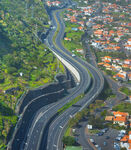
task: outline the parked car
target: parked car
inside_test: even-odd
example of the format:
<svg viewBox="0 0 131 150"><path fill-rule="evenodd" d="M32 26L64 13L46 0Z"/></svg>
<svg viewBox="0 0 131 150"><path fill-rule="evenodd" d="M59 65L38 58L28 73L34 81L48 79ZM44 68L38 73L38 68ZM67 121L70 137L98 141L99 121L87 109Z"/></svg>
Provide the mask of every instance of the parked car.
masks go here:
<svg viewBox="0 0 131 150"><path fill-rule="evenodd" d="M119 144L114 142L114 149L116 150L120 150L120 148Z"/></svg>
<svg viewBox="0 0 131 150"><path fill-rule="evenodd" d="M95 142L91 142L95 145L97 144Z"/></svg>
<svg viewBox="0 0 131 150"><path fill-rule="evenodd" d="M106 139L109 139L111 137L107 136L106 135Z"/></svg>
<svg viewBox="0 0 131 150"><path fill-rule="evenodd" d="M98 146L100 145L95 145L96 148L100 147Z"/></svg>
<svg viewBox="0 0 131 150"><path fill-rule="evenodd" d="M101 147L98 147L97 150L101 150Z"/></svg>
<svg viewBox="0 0 131 150"><path fill-rule="evenodd" d="M93 144L94 140L94 139L90 139L90 140Z"/></svg>
<svg viewBox="0 0 131 150"><path fill-rule="evenodd" d="M95 135L99 136L102 136L103 134L103 132L100 132Z"/></svg>
<svg viewBox="0 0 131 150"><path fill-rule="evenodd" d="M121 134L121 132L118 136L118 137L122 137L120 138L124 137L125 134Z"/></svg>
<svg viewBox="0 0 131 150"><path fill-rule="evenodd" d="M105 128L100 131L104 133L108 131L108 128Z"/></svg>
<svg viewBox="0 0 131 150"><path fill-rule="evenodd" d="M108 143L104 141L103 145L106 146L107 144Z"/></svg>
<svg viewBox="0 0 131 150"><path fill-rule="evenodd" d="M120 141L121 139L121 137L116 137L115 141Z"/></svg>
<svg viewBox="0 0 131 150"><path fill-rule="evenodd" d="M121 130L120 133L125 134L126 134L126 130Z"/></svg>

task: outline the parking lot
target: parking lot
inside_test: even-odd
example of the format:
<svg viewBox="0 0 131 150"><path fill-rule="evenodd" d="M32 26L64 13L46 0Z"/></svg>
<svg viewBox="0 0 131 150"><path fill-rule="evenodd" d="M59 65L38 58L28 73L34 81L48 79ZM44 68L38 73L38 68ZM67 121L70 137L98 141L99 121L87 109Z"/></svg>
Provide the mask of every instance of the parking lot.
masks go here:
<svg viewBox="0 0 131 150"><path fill-rule="evenodd" d="M94 144L99 146L100 148L101 146L101 150L116 150L114 148L114 144L115 140L119 133L120 132L114 129L109 129L107 132L102 135L98 135L94 134L95 135L91 135L87 134L89 135L86 134L86 137L90 139L93 139L94 143L93 141Z"/></svg>

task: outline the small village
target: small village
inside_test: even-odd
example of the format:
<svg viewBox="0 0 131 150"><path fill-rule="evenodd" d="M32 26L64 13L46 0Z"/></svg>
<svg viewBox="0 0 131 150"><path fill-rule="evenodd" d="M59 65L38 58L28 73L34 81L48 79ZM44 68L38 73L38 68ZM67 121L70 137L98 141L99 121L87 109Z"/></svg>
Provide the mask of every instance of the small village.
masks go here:
<svg viewBox="0 0 131 150"><path fill-rule="evenodd" d="M65 22L69 22L75 26L70 29L75 32L79 32L79 31L83 32L86 30L90 30L92 31L89 36L89 41L88 41L95 51L97 53L103 53L103 56L104 57L100 57L98 62L98 66L104 70L109 70L110 73L113 79L121 81L126 81L130 84L131 76L131 57L130 59L131 51L131 43L130 32L129 30L131 26L130 19L131 18L127 19L130 13L129 11L130 5L126 6L122 6L105 2L103 2L103 6L101 15L98 15L94 17L90 16L95 12L96 8L100 5L97 1L95 4L90 5L86 7L86 4L88 4L88 0L84 1L85 7L80 7L80 6L75 9L67 9L66 14L65 12L64 18ZM68 43L73 40L71 37L65 37L64 40L68 42ZM76 47L76 51L82 54L84 53L82 48L78 50ZM123 56L123 57L113 57L116 52L118 56L119 56L119 53L124 55ZM109 54L114 53L114 55L113 56L109 55L104 55L104 54L108 54L109 52Z"/></svg>

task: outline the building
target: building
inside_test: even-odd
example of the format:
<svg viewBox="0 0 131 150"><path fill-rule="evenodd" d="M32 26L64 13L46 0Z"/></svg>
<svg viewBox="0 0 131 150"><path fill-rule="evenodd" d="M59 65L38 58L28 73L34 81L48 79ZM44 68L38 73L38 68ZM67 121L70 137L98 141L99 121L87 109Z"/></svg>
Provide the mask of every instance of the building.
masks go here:
<svg viewBox="0 0 131 150"><path fill-rule="evenodd" d="M127 118L125 117L117 116L119 117L114 117L113 120L113 124L119 124L119 126L126 126Z"/></svg>
<svg viewBox="0 0 131 150"><path fill-rule="evenodd" d="M131 65L131 59L126 59L125 61L124 59L124 64Z"/></svg>
<svg viewBox="0 0 131 150"><path fill-rule="evenodd" d="M127 126L127 121L129 118L129 113L122 112L116 111L118 112L113 112L114 117L113 120L113 124L119 124L119 126Z"/></svg>
<svg viewBox="0 0 131 150"><path fill-rule="evenodd" d="M120 144L121 148L126 148L127 150L131 150L131 131L129 131L128 135L126 135L120 140Z"/></svg>
<svg viewBox="0 0 131 150"><path fill-rule="evenodd" d="M117 111L114 111L113 114L113 116L106 116L105 119L107 121L112 121L114 125L115 124L118 124L119 126L123 126L127 127L127 121L129 121L129 113Z"/></svg>
<svg viewBox="0 0 131 150"><path fill-rule="evenodd" d="M115 117L111 116L106 116L105 119L107 121L113 121L113 118Z"/></svg>

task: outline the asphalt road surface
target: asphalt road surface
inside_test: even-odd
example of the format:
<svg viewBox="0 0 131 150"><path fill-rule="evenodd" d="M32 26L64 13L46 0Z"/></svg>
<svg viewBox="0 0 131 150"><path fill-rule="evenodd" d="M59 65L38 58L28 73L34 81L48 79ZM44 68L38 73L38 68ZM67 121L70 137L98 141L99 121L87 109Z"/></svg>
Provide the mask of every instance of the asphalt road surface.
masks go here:
<svg viewBox="0 0 131 150"><path fill-rule="evenodd" d="M54 13L54 12L51 13L52 23L55 27L50 33L47 39L47 44L49 48L60 56L78 70L78 71L80 75L80 83L70 95L58 102L49 107L45 108L42 107L36 114L34 118L33 122L25 135L24 139L16 139L22 141L22 143L18 148L16 144L12 150L19 150L17 149L26 150L46 150L44 149L52 150L61 149L61 139L63 132L62 132L64 127L68 121L70 117L71 116L72 116L79 111L80 111L86 106L94 100L96 96L100 93L103 87L104 82L103 78L100 73L96 68L80 59L77 57L73 58L70 52L65 49L62 45L60 39L62 39L62 37L64 33L64 25L59 15L59 12ZM50 118L54 116L59 109L67 103L82 93L86 93L87 89L88 91L85 96L82 100L77 103L81 105L81 107L80 108L76 107L71 107L62 114L53 118L53 121L49 122ZM57 23L56 20L59 22L60 26L60 30L56 38L56 45L54 45L53 40L53 36L55 32L57 27ZM88 70L89 70L92 75L92 83L91 80ZM17 140L15 143L17 144ZM57 45L58 47L55 46ZM49 130L44 130L47 129Z"/></svg>

